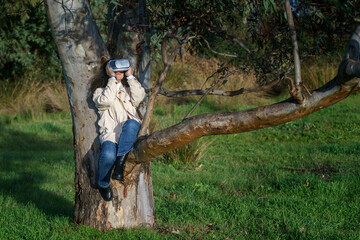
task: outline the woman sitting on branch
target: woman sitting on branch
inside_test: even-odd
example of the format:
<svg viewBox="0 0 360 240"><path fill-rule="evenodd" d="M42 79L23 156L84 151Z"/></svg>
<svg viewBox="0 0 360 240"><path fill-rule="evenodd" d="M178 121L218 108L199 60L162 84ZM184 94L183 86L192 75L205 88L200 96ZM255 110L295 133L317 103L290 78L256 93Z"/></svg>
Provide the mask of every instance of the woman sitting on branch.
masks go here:
<svg viewBox="0 0 360 240"><path fill-rule="evenodd" d="M98 162L98 177L97 181L99 188L99 192L105 201L111 201L113 197L113 193L110 184L110 178L113 167L115 167L112 178L122 182L124 181L124 166L128 154L133 148L134 143L137 137L141 124L141 119L137 113L136 108L145 97L145 90L138 81L132 74L132 68L130 67L125 71L113 71L108 62L106 66L106 72L109 77L107 84L105 88L97 88L93 95L93 100L97 108L100 117L98 123L100 131L101 152ZM123 85L122 81L125 75L128 87Z"/></svg>

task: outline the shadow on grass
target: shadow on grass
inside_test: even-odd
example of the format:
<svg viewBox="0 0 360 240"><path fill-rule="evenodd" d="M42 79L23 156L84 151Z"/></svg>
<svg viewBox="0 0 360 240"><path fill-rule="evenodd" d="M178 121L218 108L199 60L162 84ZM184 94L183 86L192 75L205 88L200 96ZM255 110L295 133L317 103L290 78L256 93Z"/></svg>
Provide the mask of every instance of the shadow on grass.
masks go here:
<svg viewBox="0 0 360 240"><path fill-rule="evenodd" d="M49 216L55 216L72 217L73 203L57 193L57 185L56 178L50 182L49 178L53 170L58 172L61 167L59 161L64 159L63 151L65 146L70 147L67 141L55 139L52 141L45 140L37 134L27 133L19 131L6 129L5 126L0 133L0 193L4 196L8 196L14 199L17 203L21 203L25 205L31 204ZM45 190L43 185L51 186L53 191Z"/></svg>

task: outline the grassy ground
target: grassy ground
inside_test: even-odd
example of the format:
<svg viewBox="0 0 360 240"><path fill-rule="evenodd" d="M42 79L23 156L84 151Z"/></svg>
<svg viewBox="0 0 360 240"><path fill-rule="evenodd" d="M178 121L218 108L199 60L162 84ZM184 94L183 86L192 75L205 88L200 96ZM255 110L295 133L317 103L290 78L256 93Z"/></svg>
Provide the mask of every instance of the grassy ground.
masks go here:
<svg viewBox="0 0 360 240"><path fill-rule="evenodd" d="M360 239L360 123L360 95L355 95L334 106L315 113L305 118L276 127L235 135L206 137L199 142L213 141L201 159L189 167L179 167L173 164L167 165L160 158L153 162L153 178L157 225L154 229L117 230L105 232L101 232L85 226L78 226L72 223L72 215L74 200L74 168L70 114L47 115L43 120L28 121L0 114L0 239L267 239ZM155 109L156 118L152 127L163 128L175 122L186 114L192 105L170 105ZM196 113L218 110L238 110L234 107L226 107L218 106L212 102L206 102Z"/></svg>

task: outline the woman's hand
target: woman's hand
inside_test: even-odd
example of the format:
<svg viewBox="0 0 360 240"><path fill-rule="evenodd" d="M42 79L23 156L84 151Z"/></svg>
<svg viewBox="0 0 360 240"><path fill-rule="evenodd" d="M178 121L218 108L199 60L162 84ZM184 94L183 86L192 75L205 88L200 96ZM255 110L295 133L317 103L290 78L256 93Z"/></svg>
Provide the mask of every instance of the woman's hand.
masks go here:
<svg viewBox="0 0 360 240"><path fill-rule="evenodd" d="M131 65L128 70L125 72L125 76L128 77L132 75L132 70Z"/></svg>
<svg viewBox="0 0 360 240"><path fill-rule="evenodd" d="M106 68L106 72L109 77L115 77L116 76L115 72L113 72L110 68L109 63L107 63Z"/></svg>

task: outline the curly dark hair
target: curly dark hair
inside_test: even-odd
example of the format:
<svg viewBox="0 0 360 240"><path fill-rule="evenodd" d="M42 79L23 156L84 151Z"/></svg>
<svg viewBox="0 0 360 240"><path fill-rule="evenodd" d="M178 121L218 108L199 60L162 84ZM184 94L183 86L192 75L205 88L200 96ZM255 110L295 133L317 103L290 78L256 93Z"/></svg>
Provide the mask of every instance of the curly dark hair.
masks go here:
<svg viewBox="0 0 360 240"><path fill-rule="evenodd" d="M105 61L101 66L99 71L93 78L91 85L91 90L92 94L97 88L103 88L105 87L107 83L108 77L106 73L106 66L108 62L109 61Z"/></svg>

